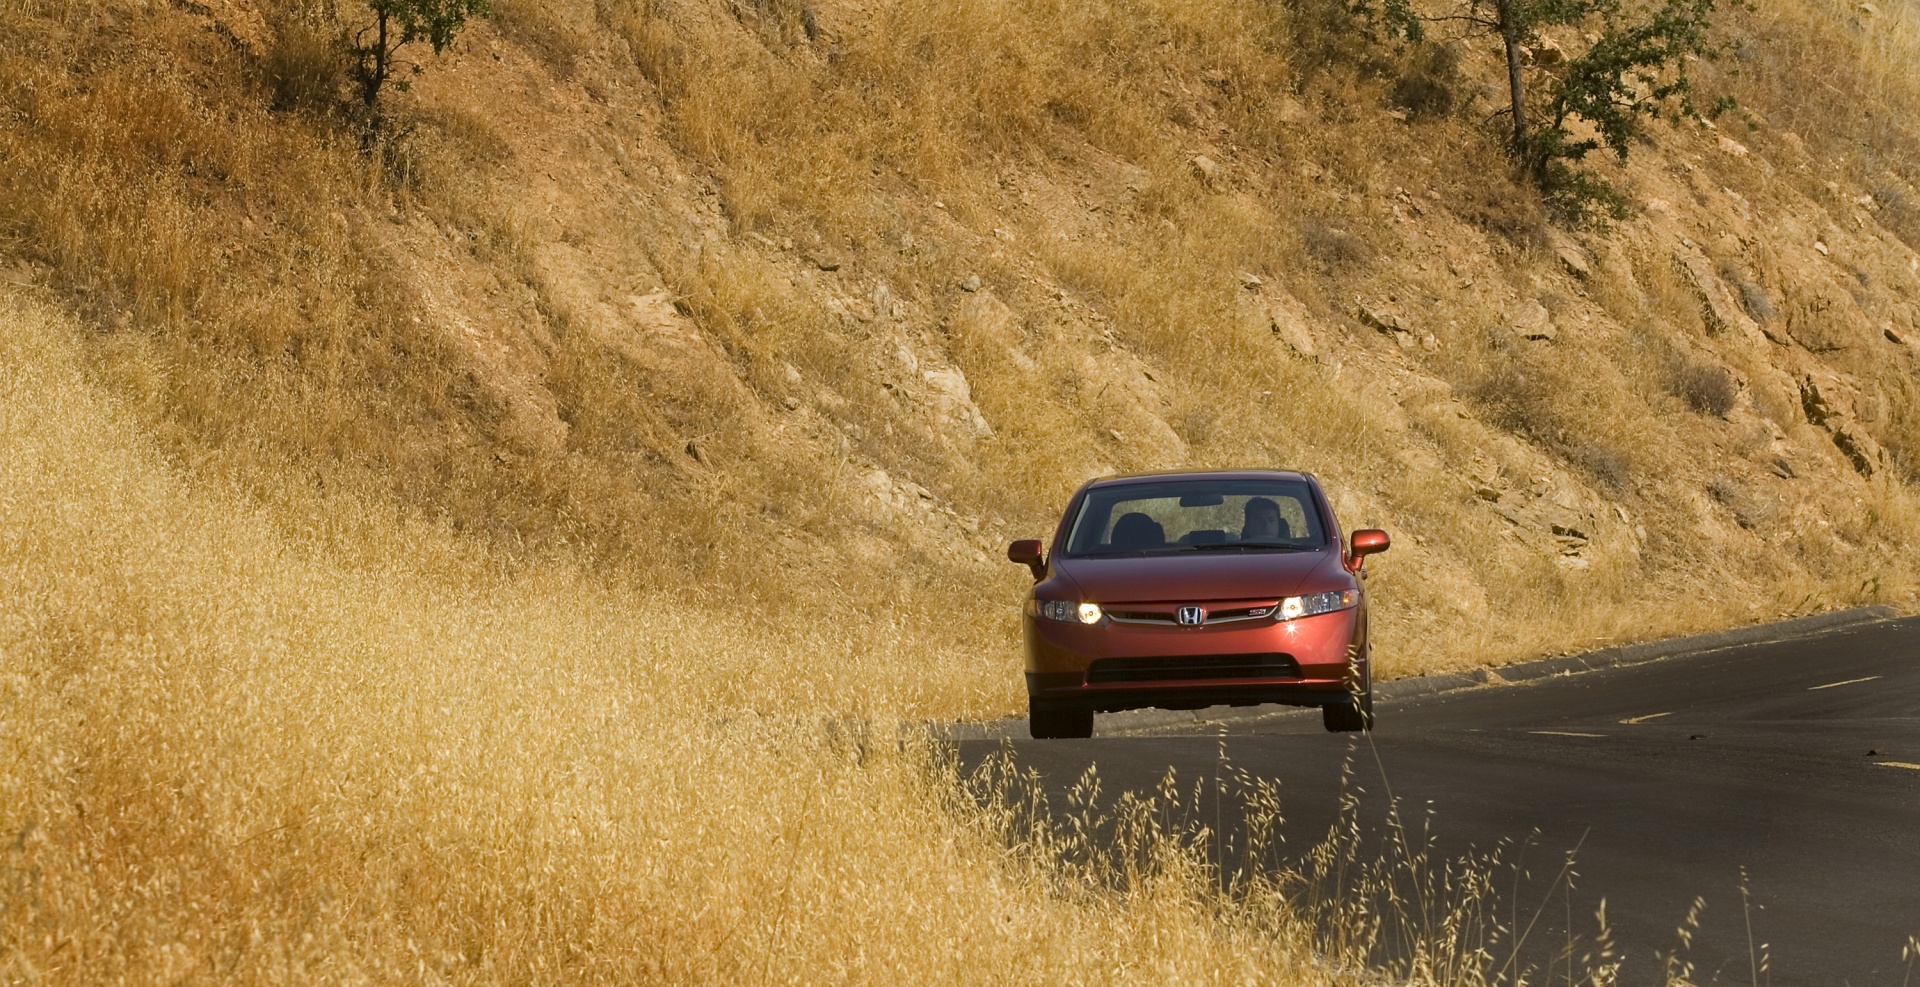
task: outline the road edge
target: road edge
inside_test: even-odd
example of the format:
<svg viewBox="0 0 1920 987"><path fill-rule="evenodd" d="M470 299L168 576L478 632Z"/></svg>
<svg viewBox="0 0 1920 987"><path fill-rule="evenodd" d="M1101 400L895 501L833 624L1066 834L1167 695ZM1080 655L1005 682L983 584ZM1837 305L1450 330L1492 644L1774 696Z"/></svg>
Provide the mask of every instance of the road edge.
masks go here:
<svg viewBox="0 0 1920 987"><path fill-rule="evenodd" d="M1753 644L1800 639L1842 628L1894 619L1902 615L1894 606L1872 605L1708 633L1566 655L1549 656L1512 665L1432 676L1421 676L1381 683L1375 688L1376 699L1396 700L1431 695L1498 681L1513 683L1584 671L1638 664L1649 661Z"/></svg>

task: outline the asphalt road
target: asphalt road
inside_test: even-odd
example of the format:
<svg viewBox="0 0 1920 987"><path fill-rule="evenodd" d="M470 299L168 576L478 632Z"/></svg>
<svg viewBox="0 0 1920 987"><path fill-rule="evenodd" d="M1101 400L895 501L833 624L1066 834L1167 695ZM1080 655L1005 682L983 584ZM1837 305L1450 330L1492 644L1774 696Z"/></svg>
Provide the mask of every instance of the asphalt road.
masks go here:
<svg viewBox="0 0 1920 987"><path fill-rule="evenodd" d="M1285 821L1280 866L1293 866L1336 822L1344 765L1350 765L1360 821L1373 846L1383 846L1389 790L1405 817L1432 834L1437 856L1489 851L1506 841L1498 884L1510 928L1530 927L1512 969L1531 968L1530 983L1564 979L1568 935L1592 938L1602 898L1623 984L1661 983L1671 954L1692 965L1694 983L1900 985L1910 975L1902 947L1920 932L1920 617L1847 626L1808 637L1729 647L1636 664L1380 703L1371 737L1325 734L1315 712L1226 721L1184 736L1108 736L1121 721L1102 717L1094 739L1081 741L959 740L961 764L974 765L1009 742L1020 767L1036 771L1056 807L1090 765L1096 765L1104 799L1154 791L1171 769L1182 788L1217 775L1221 754L1237 770L1278 783ZM1241 824L1229 798L1224 810L1208 804L1205 822L1231 833ZM1679 932L1697 897L1706 903L1687 945ZM1560 871L1569 851L1574 852L1570 883Z"/></svg>

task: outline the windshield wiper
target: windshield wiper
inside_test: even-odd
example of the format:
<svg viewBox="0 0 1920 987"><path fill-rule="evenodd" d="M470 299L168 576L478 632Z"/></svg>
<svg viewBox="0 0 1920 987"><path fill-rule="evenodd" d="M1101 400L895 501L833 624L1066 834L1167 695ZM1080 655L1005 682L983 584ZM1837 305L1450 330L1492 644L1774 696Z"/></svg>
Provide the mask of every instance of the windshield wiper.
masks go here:
<svg viewBox="0 0 1920 987"><path fill-rule="evenodd" d="M1280 551L1317 551L1319 547L1280 543L1215 542L1196 544L1188 546L1191 550L1198 551L1225 550L1229 549L1246 550L1250 549Z"/></svg>

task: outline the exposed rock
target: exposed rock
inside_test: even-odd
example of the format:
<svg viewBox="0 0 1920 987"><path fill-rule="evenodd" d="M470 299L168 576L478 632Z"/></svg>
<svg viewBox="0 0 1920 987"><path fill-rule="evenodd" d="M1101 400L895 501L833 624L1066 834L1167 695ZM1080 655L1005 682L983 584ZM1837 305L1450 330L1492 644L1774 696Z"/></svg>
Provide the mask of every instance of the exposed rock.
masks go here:
<svg viewBox="0 0 1920 987"><path fill-rule="evenodd" d="M1410 332L1409 328L1403 323L1398 315L1383 307L1361 302L1357 310L1358 318L1365 324L1383 333L1397 334Z"/></svg>
<svg viewBox="0 0 1920 987"><path fill-rule="evenodd" d="M1849 292L1824 284L1818 284L1809 289L1803 286L1789 294L1785 307L1785 330L1792 340L1813 353L1834 352L1864 343L1874 337L1872 322Z"/></svg>
<svg viewBox="0 0 1920 987"><path fill-rule="evenodd" d="M970 293L979 291L982 286L982 281L978 275L974 274L969 274L957 284L962 290Z"/></svg>
<svg viewBox="0 0 1920 987"><path fill-rule="evenodd" d="M1885 465L1886 453L1865 431L1850 423L1841 423L1833 429L1833 441L1857 472L1866 477L1872 477Z"/></svg>
<svg viewBox="0 0 1920 987"><path fill-rule="evenodd" d="M1265 284L1264 279L1249 272L1242 271L1238 273L1237 278L1242 287L1250 291L1257 291Z"/></svg>
<svg viewBox="0 0 1920 987"><path fill-rule="evenodd" d="M1564 234L1554 231L1552 235L1552 242L1556 257L1569 273L1583 280L1591 277L1591 263L1582 247Z"/></svg>
<svg viewBox="0 0 1920 987"><path fill-rule="evenodd" d="M903 510L910 506L909 496L901 490L887 471L878 467L861 476L861 482L868 490L870 494L884 506L898 510Z"/></svg>
<svg viewBox="0 0 1920 987"><path fill-rule="evenodd" d="M1800 385L1800 394L1803 411L1808 421L1817 426L1825 426L1835 415L1835 411L1827 395L1812 376L1802 378Z"/></svg>
<svg viewBox="0 0 1920 987"><path fill-rule="evenodd" d="M1276 337L1301 356L1312 359L1317 357L1318 351L1305 319L1304 312L1298 309L1297 305L1276 304L1268 307L1269 328Z"/></svg>
<svg viewBox="0 0 1920 987"><path fill-rule="evenodd" d="M901 319L905 314L905 304L894 296L888 284L884 281L876 284L870 296L877 316L884 319Z"/></svg>
<svg viewBox="0 0 1920 987"><path fill-rule="evenodd" d="M1705 257L1697 253L1688 252L1675 254L1675 261L1684 282L1701 304L1703 319L1710 334L1736 333L1742 335L1764 334L1764 338L1783 345L1787 340L1754 321Z"/></svg>
<svg viewBox="0 0 1920 987"><path fill-rule="evenodd" d="M1527 299L1518 305L1509 315L1509 322L1514 331L1525 339L1541 341L1551 341L1557 338L1558 330L1545 306L1537 299Z"/></svg>
<svg viewBox="0 0 1920 987"><path fill-rule="evenodd" d="M984 438L992 435L993 431L972 401L969 383L961 372L956 370L927 370L922 375L933 391L936 412L943 418L959 423L975 437Z"/></svg>
<svg viewBox="0 0 1920 987"><path fill-rule="evenodd" d="M1220 168L1217 162L1205 155L1197 155L1190 159L1189 164L1202 184L1210 188L1214 187L1219 178Z"/></svg>
<svg viewBox="0 0 1920 987"><path fill-rule="evenodd" d="M1296 99L1290 96L1281 98L1273 108L1274 115L1280 122L1291 126L1295 126L1307 123L1310 119L1311 114L1307 107ZM1313 177L1318 177L1316 173Z"/></svg>
<svg viewBox="0 0 1920 987"><path fill-rule="evenodd" d="M1850 384L1837 376L1829 374L1810 374L1800 378L1801 407L1810 423L1829 431L1835 444L1855 470L1865 477L1871 477L1887 466L1888 454L1860 424L1862 418L1879 416L1878 399L1872 395L1862 395Z"/></svg>

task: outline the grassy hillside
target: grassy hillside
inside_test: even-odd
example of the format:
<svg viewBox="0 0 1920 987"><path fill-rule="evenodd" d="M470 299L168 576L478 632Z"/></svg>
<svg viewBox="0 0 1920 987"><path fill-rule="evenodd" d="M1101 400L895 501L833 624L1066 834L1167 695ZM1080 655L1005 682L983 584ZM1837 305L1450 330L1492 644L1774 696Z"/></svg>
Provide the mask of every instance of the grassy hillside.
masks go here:
<svg viewBox="0 0 1920 987"><path fill-rule="evenodd" d="M1045 533L1070 489L1098 473L1183 466L1291 465L1321 474L1347 523L1387 526L1396 542L1376 571L1380 671L1390 678L1863 602L1915 603L1920 501L1920 9L1793 0L1724 17L1739 53L1698 72L1743 107L1711 129L1657 125L1626 161L1594 165L1634 206L1605 230L1559 225L1510 174L1492 127L1493 51L1469 38L1402 50L1369 43L1340 3L612 0L595 5L504 1L386 102L376 136L346 100L334 36L355 7L241 0L185 5L0 0L0 762L0 834L8 834L0 971L65 980L996 980L1324 979L1287 908L1259 894L1222 902L1175 840L1111 894L1004 850L1011 816L967 809L931 752L851 740L843 724L1010 714L1021 703L1013 612L1026 575L999 557L1009 538Z"/></svg>
<svg viewBox="0 0 1920 987"><path fill-rule="evenodd" d="M1224 937L1200 906L1200 875L1176 857L1126 896L1078 892L1029 855L1002 848L1006 813L967 806L931 752L848 718L824 731L817 712L856 696L873 669L823 628L742 636L739 626L664 607L562 566L507 568L443 525L349 517L388 532L384 545L351 552L220 481L190 477L141 437L127 407L89 376L75 327L42 308L11 301L0 311L0 407L6 622L0 626L3 862L0 968L10 982L137 982L895 982L902 977L1028 982L1157 968L1215 977L1250 968L1278 977L1307 963L1300 935L1266 936L1287 914L1256 903ZM870 646L885 665L913 642L883 633ZM780 666L779 653L818 660L804 677Z"/></svg>

